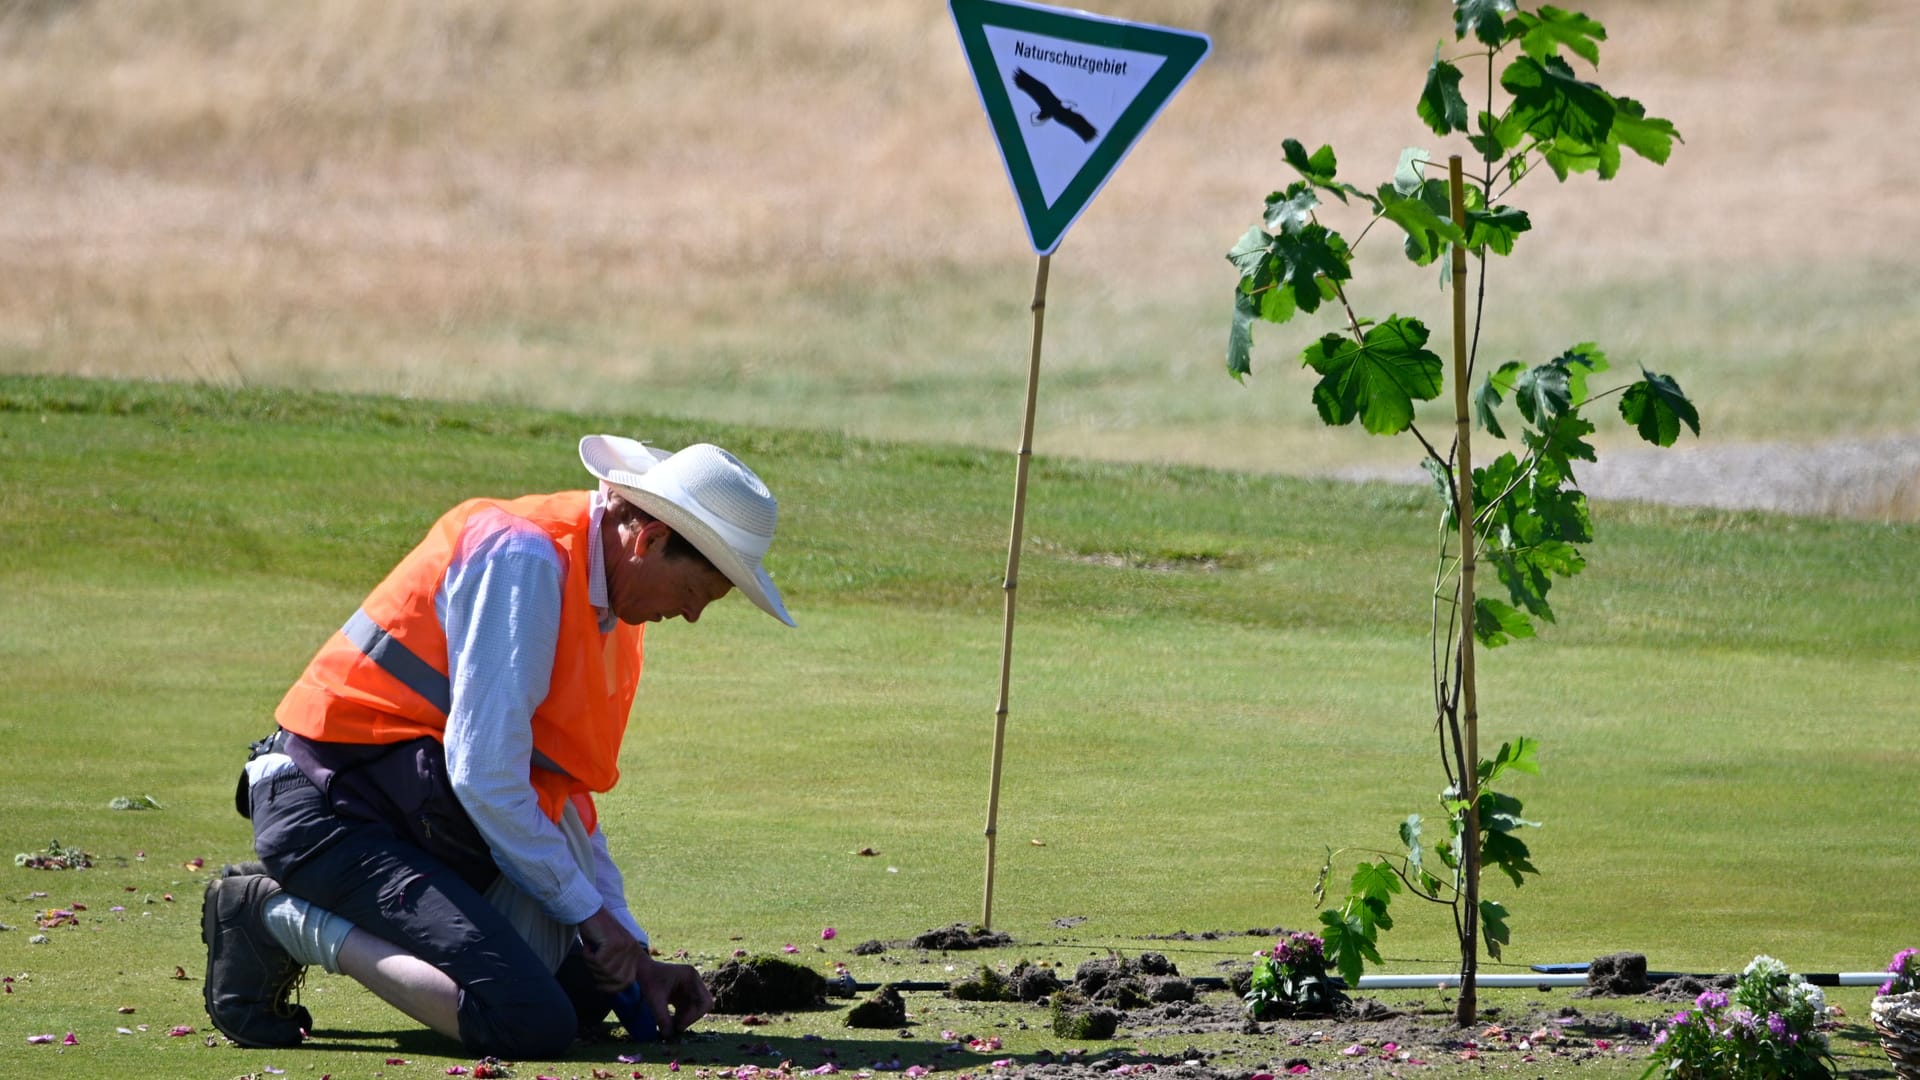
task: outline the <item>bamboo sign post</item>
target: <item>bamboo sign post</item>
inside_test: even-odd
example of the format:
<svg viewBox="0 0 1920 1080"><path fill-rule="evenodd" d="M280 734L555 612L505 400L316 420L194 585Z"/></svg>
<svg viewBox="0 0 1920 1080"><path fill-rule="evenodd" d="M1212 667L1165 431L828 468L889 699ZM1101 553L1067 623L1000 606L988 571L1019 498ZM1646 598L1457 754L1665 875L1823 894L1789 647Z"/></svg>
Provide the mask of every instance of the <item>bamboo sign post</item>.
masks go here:
<svg viewBox="0 0 1920 1080"><path fill-rule="evenodd" d="M1036 403L1050 257L1068 230L1103 187L1135 142L1211 50L1206 35L1014 0L949 0L949 10L1038 259L1034 289L1028 378L1004 590L1005 607L999 691L995 713L986 833L986 869L981 926L991 927L999 799L1009 698L1015 604Z"/></svg>
<svg viewBox="0 0 1920 1080"><path fill-rule="evenodd" d="M1477 751L1477 699L1474 661L1476 540L1467 362L1467 252L1464 244L1454 243L1451 256L1453 344L1453 380L1456 416L1458 519L1461 546L1459 588L1461 628L1459 647L1460 721L1466 744L1461 783L1467 804L1463 836L1479 837ZM1463 845L1463 965L1459 1015L1471 1017L1475 1014L1474 974L1477 970L1476 931L1479 916L1481 845L1471 841ZM1467 226L1461 156L1449 157L1450 216L1464 234Z"/></svg>

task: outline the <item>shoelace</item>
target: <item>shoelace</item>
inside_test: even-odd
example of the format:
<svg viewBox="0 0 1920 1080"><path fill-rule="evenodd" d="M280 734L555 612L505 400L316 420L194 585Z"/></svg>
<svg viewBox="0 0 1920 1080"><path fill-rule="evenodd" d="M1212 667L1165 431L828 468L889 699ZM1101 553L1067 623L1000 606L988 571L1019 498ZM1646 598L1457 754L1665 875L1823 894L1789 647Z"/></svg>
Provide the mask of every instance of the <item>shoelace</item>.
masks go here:
<svg viewBox="0 0 1920 1080"><path fill-rule="evenodd" d="M273 989L271 1010L275 1016L285 1019L293 1018L298 1001L298 992L304 983L306 967L290 959L272 984Z"/></svg>

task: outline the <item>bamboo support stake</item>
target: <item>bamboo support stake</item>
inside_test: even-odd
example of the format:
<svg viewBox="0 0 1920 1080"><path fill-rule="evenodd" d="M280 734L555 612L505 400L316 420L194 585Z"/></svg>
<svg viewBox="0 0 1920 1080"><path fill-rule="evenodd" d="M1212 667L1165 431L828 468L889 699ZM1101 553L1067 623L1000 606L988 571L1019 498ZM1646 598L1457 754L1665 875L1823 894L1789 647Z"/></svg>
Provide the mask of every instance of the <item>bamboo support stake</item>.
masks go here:
<svg viewBox="0 0 1920 1080"><path fill-rule="evenodd" d="M1462 982L1455 1020L1465 1026L1476 1020L1477 1004L1473 978L1477 968L1481 858L1477 806L1478 793L1477 704L1474 663L1475 621L1474 579L1476 562L1467 351L1467 246L1455 243L1452 250L1453 377L1456 424L1458 515L1461 542L1459 675L1460 687L1458 722L1464 727L1466 761L1461 763L1461 779L1466 801L1463 870L1465 880L1462 947ZM1467 226L1461 156L1449 157L1449 184L1452 219L1464 235Z"/></svg>
<svg viewBox="0 0 1920 1080"><path fill-rule="evenodd" d="M985 829L986 847L985 880L981 927L990 930L994 882L998 808L1008 703L1019 564L1023 533L1025 502L1035 416L1050 255L1043 254L1038 257L1032 303L1032 334L1023 426L1017 461L1015 493L1004 587L1003 642L991 761L989 804Z"/></svg>

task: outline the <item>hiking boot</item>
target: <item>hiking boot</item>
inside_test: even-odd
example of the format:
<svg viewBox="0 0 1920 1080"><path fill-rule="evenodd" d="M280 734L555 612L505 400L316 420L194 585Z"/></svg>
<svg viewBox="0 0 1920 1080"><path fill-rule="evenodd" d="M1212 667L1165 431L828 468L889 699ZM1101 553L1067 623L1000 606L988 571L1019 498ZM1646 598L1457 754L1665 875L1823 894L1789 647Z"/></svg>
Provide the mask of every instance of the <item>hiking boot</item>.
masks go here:
<svg viewBox="0 0 1920 1080"><path fill-rule="evenodd" d="M224 877L231 877L261 875L267 875L268 871L264 863L256 860L250 860L235 864L226 864L222 867L219 876Z"/></svg>
<svg viewBox="0 0 1920 1080"><path fill-rule="evenodd" d="M209 948L203 994L209 1018L225 1036L242 1046L256 1048L297 1046L313 1022L307 1009L290 1000L306 969L272 939L261 920L264 904L281 890L277 882L261 874L224 874L209 880L203 900L203 941Z"/></svg>

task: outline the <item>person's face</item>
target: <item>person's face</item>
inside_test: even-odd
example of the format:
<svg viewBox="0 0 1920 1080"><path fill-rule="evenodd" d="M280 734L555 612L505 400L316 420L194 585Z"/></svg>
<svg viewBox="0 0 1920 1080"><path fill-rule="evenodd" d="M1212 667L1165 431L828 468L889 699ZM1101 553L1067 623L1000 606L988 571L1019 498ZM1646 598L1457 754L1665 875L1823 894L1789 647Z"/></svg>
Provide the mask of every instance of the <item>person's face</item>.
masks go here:
<svg viewBox="0 0 1920 1080"><path fill-rule="evenodd" d="M725 596L734 587L726 577L700 559L668 557L665 550L672 531L663 523L654 521L640 525L624 524L619 528L620 550L610 562L608 586L610 608L622 622L635 625L680 617L696 623L707 605Z"/></svg>

